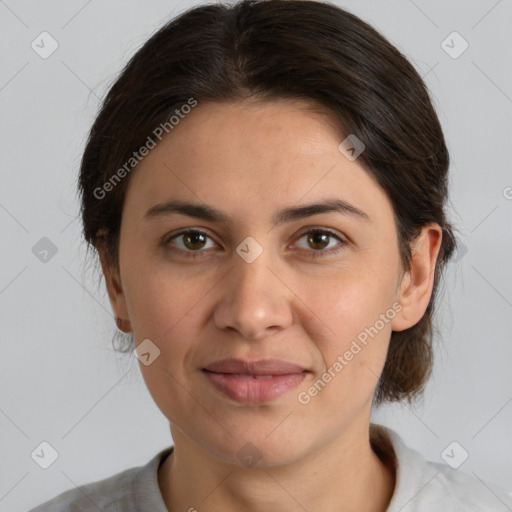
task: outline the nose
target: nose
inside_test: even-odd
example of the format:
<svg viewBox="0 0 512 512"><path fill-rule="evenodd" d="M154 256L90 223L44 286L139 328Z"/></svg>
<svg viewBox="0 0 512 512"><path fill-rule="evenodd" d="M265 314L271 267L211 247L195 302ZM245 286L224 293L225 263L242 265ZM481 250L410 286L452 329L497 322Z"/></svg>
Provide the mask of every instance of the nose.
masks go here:
<svg viewBox="0 0 512 512"><path fill-rule="evenodd" d="M271 251L264 250L260 256L250 263L235 253L233 258L234 262L234 267L225 277L221 285L222 291L214 312L214 320L217 327L222 330L235 331L247 339L257 340L286 328L292 323L291 303L293 294L283 281L277 268L276 262L272 260Z"/></svg>

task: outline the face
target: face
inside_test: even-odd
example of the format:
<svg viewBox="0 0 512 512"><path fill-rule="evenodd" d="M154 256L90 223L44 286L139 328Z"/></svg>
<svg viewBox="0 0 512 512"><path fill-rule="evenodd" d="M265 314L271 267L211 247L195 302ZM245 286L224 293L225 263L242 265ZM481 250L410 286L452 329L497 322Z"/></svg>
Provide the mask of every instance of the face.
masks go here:
<svg viewBox="0 0 512 512"><path fill-rule="evenodd" d="M128 321L138 347L145 340L149 364L139 364L152 398L170 422L174 438L181 436L219 458L240 465L242 450L257 450L268 465L292 462L368 425L372 398L385 360L391 332L404 319L399 312L402 274L392 205L383 190L356 160L350 162L338 148L343 139L325 116L307 111L298 103L283 101L256 105L245 102L199 104L133 171L124 204L120 237L118 280L108 286L115 313ZM249 361L275 358L301 367L294 375L259 378L211 374L203 369L225 357ZM155 206L179 200L201 206L189 214ZM336 203L343 208L322 211L305 209L306 205Z"/></svg>

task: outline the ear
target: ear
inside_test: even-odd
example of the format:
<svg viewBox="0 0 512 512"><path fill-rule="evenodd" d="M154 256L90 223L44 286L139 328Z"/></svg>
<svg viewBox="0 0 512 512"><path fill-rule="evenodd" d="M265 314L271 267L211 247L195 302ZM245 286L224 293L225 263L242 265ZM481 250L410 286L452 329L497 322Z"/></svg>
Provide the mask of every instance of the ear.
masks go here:
<svg viewBox="0 0 512 512"><path fill-rule="evenodd" d="M442 241L442 228L436 223L430 223L422 228L421 233L411 246L411 263L409 269L404 273L400 285L400 290L397 301L401 304L402 308L391 322L392 330L401 331L410 328L419 322L423 316L429 303L434 283L435 268Z"/></svg>
<svg viewBox="0 0 512 512"><path fill-rule="evenodd" d="M97 245L97 249L99 254L102 268L105 279L110 302L112 308L116 319L116 323L119 329L126 333L131 332L132 328L129 319L129 315L127 310L125 297L120 278L119 271L113 268L108 264L104 242L100 241Z"/></svg>

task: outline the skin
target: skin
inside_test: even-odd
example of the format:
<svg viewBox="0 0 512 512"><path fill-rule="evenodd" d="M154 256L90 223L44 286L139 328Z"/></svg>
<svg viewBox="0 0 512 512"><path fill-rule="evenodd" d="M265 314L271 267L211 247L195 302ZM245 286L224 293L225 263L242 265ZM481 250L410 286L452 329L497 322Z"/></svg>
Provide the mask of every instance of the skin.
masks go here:
<svg viewBox="0 0 512 512"><path fill-rule="evenodd" d="M343 138L327 116L307 110L307 103L275 101L258 104L242 101L227 104L201 103L133 170L123 208L118 269L108 267L102 246L99 250L111 304L123 332L133 331L137 345L149 338L162 352L149 366L139 365L153 400L168 419L175 449L159 470L159 485L168 510L231 511L385 511L395 487L395 472L374 453L369 440L370 413L375 388L383 368L392 330L401 331L419 322L429 302L442 232L437 224L426 225L414 245L410 269L402 269L392 205L384 191L357 160L351 162L337 149ZM250 359L277 357L311 370L300 386L267 403L253 406L232 401L214 388L201 371L208 363L227 357ZM305 406L298 401L298 393L305 391L344 353L361 330L374 324L395 303L403 309ZM276 226L271 219L279 209L322 201L327 198L343 199L368 214L369 220L337 212L322 213ZM177 214L146 220L143 215L150 207L170 199L180 199L213 206L228 215L228 223L209 221ZM250 235L264 249L261 255L249 264L235 250ZM246 467L236 454L250 441L262 455L255 467ZM346 243L342 245L333 235L323 243L307 241L310 228L330 229ZM200 229L210 237L195 242L172 234L183 228ZM338 248L339 252L313 258L311 254Z"/></svg>

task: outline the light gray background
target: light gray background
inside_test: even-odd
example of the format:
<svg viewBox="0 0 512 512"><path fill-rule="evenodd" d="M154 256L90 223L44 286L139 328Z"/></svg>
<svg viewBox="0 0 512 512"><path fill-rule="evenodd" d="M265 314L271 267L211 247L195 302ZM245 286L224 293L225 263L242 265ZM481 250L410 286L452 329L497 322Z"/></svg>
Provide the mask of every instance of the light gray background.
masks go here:
<svg viewBox="0 0 512 512"><path fill-rule="evenodd" d="M0 511L21 512L71 487L103 478L129 467L146 463L156 452L171 443L167 422L146 391L135 357L115 355L110 342L116 329L102 280L98 289L92 272L84 270L85 252L81 238L75 185L80 157L88 130L109 84L134 52L166 20L198 2L123 0L63 1L0 1L0 21L2 72L0 80L2 188L0 194L0 221L2 230L0 296L2 339L0 425L1 436ZM512 492L512 333L512 228L511 118L512 110L512 4L511 0L452 1L406 0L364 1L349 0L337 2L377 27L414 62L432 92L451 152L451 216L467 249L448 269L440 320L441 329L435 371L422 404L414 408L394 405L376 412L373 419L397 430L408 444L430 459L441 462L441 452L455 439L470 455L460 468ZM43 441L49 442L60 455L54 464L44 471L31 458L31 452ZM42 31L48 31L60 46L48 59L42 59L30 46ZM441 48L441 42L455 30L469 43L469 48L455 60ZM47 237L57 246L57 253L44 264L31 250L42 237Z"/></svg>

